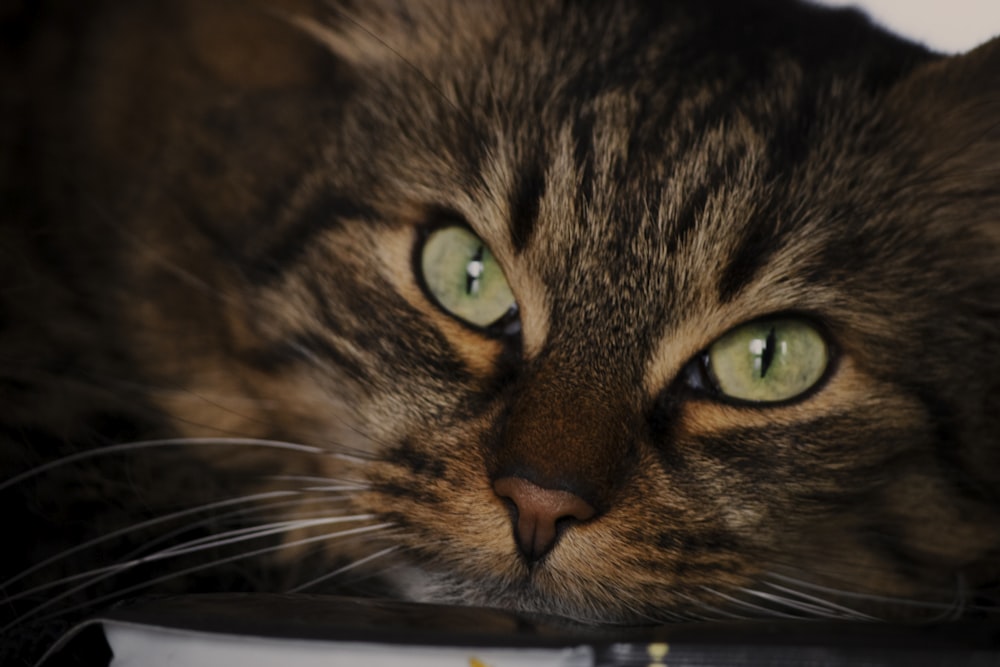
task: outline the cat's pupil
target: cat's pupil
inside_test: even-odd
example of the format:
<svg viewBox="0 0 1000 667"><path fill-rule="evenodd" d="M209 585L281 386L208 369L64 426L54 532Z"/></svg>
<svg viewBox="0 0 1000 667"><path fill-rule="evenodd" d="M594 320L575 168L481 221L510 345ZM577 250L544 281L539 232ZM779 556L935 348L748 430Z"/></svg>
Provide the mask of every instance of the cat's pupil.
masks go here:
<svg viewBox="0 0 1000 667"><path fill-rule="evenodd" d="M773 362L776 350L776 331L775 327L771 327L767 335L763 338L757 337L750 340L749 345L749 351L754 358L753 363L754 370L759 373L758 378L764 379Z"/></svg>
<svg viewBox="0 0 1000 667"><path fill-rule="evenodd" d="M760 376L762 379L766 376L767 372L770 367L774 357L776 340L775 327L771 327L767 336L764 342L763 348L760 352L760 359L759 363L760 369Z"/></svg>
<svg viewBox="0 0 1000 667"><path fill-rule="evenodd" d="M482 275L484 271L484 265L483 261L484 245L479 245L471 260L466 265L466 294L472 296L478 295L480 288Z"/></svg>

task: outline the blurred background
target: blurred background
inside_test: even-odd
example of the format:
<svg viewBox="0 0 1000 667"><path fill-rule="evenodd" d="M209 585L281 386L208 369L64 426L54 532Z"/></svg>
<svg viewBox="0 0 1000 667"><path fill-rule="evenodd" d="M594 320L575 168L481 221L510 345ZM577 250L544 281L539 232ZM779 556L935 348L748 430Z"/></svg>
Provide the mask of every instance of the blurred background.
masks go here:
<svg viewBox="0 0 1000 667"><path fill-rule="evenodd" d="M966 51L1000 34L1000 0L813 0L819 4L834 6L856 6L862 9L876 22L896 33L922 43L935 50L946 53L958 53Z"/></svg>

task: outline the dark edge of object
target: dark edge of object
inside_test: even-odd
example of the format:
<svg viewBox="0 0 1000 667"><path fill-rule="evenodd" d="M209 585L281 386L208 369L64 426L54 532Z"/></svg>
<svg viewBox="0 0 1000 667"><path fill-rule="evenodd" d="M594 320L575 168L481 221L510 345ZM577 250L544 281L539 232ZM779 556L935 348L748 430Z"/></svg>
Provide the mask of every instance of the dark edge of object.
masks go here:
<svg viewBox="0 0 1000 667"><path fill-rule="evenodd" d="M365 642L404 645L492 648L557 648L587 645L594 647L598 665L649 665L648 644L666 642L670 647L667 664L676 667L687 665L911 665L915 667L955 665L1000 666L1000 623L984 621L912 625L813 621L783 622L763 621L642 627L587 626L556 618L517 614L501 610L412 603L389 600L328 596L255 594L181 595L121 604L77 627L47 653L38 667L69 667L77 665L108 665L111 652L99 628L104 621L201 632L304 640Z"/></svg>

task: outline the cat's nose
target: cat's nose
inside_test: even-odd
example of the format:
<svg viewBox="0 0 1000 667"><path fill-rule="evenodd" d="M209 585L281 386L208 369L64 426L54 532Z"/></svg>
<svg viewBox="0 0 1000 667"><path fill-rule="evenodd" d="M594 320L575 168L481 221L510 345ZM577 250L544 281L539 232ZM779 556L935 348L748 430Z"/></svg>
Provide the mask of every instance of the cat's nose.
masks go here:
<svg viewBox="0 0 1000 667"><path fill-rule="evenodd" d="M595 509L582 498L568 491L547 489L520 477L505 477L495 481L493 485L494 492L501 498L509 500L514 506L514 536L522 555L530 562L537 562L554 546L564 528L573 523L585 521L595 516Z"/></svg>

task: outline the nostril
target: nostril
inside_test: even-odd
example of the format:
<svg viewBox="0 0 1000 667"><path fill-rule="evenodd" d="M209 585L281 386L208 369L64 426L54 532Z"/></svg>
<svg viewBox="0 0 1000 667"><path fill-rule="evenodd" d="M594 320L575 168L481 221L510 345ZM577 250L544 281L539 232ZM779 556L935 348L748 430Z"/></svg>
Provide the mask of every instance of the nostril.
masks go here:
<svg viewBox="0 0 1000 667"><path fill-rule="evenodd" d="M517 477L506 477L496 480L493 487L497 496L513 505L512 519L515 540L521 552L528 561L533 562L542 558L555 544L560 536L569 525L591 519L596 513L593 507L582 498L572 492L541 487L525 479Z"/></svg>

